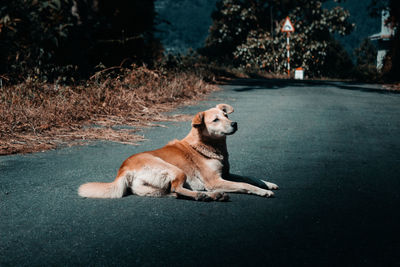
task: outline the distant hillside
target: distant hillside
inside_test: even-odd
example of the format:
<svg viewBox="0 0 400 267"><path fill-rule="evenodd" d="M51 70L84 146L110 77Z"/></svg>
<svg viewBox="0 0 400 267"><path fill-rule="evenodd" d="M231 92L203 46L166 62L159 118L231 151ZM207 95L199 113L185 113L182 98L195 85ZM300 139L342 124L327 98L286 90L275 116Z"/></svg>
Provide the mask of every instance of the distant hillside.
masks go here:
<svg viewBox="0 0 400 267"><path fill-rule="evenodd" d="M217 0L157 0L155 4L160 21L165 20L171 24L162 23L156 28L160 31L155 35L161 39L167 51L185 52L190 48L196 49L203 46L206 38L208 34L208 30L212 22L210 15L215 8ZM349 10L351 15L350 21L356 24L355 30L349 35L344 37L336 36L351 56L355 47L358 47L364 38L375 33L380 31L380 18L370 18L367 8L371 0L348 0L343 3L337 3L332 0L323 4L327 8L331 8L337 5L340 5Z"/></svg>
<svg viewBox="0 0 400 267"><path fill-rule="evenodd" d="M208 33L208 29L212 23L211 14L214 9L215 9L217 0L157 0L155 4L156 11L159 15L161 23L157 28L159 32L155 35L161 39L164 46L167 52L185 52L190 48L196 49L203 46ZM168 21L170 24L161 21L163 20Z"/></svg>

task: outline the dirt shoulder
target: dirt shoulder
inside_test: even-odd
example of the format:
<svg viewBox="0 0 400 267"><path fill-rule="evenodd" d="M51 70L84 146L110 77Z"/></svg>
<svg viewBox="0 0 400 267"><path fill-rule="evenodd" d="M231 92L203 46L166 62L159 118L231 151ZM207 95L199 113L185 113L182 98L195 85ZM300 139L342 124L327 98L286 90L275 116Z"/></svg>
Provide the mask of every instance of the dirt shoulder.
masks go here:
<svg viewBox="0 0 400 267"><path fill-rule="evenodd" d="M400 92L400 83L394 83L392 84L386 84L383 86L385 90L394 91Z"/></svg>

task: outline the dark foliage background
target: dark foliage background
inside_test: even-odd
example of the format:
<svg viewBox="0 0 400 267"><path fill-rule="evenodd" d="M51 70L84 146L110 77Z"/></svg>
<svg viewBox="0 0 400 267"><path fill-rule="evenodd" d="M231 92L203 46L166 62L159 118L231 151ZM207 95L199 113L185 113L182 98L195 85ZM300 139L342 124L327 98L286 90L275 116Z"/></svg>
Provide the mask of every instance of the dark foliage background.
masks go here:
<svg viewBox="0 0 400 267"><path fill-rule="evenodd" d="M348 21L350 15L348 11L338 6L330 9L323 8L322 1L308 0L289 0L285 1L271 0L225 0L217 2L217 9L212 15L213 21L203 54L211 58L221 61L225 61L231 59L233 64L245 67L257 68L274 73L284 73L286 68L285 64L286 58L286 35L280 32L281 26L287 15L296 26L295 32L291 34L291 61L294 67L303 67L311 78L329 75L336 77L346 78L348 64L352 65L347 54L334 39L334 34L348 35L353 29L354 25ZM334 63L333 58L339 58Z"/></svg>
<svg viewBox="0 0 400 267"><path fill-rule="evenodd" d="M362 21L359 16L366 16L366 10L358 10L361 2L350 1L262 0L176 0L138 0L132 1L112 0L2 0L0 7L0 74L4 81L12 82L25 80L58 81L68 82L90 77L94 72L113 66L125 67L144 64L151 68L162 65L168 67L168 58L163 56L164 49L158 38L162 38L167 51L186 52L187 47L200 48L199 53L207 57L190 54L191 60L204 65L215 61L221 66L244 67L279 74L284 71L284 35L279 32L281 22L288 14L296 24L296 31L292 36L292 67L304 67L310 77L352 78L374 80L380 79L395 80L399 77L400 44L398 30L392 42L392 48L385 61L382 76L373 69L374 62L358 63L359 54L369 53L368 57L373 57L376 52L372 46L362 41L361 34L350 33L362 29L366 35L366 29L376 25L369 18L355 26L353 21ZM371 4L369 11L379 22L380 10L388 7L390 11L390 25L399 28L399 1L391 0L380 1L368 0ZM356 50L351 49L356 42L361 44ZM345 39L339 35L348 35L350 39ZM204 48L201 48L203 40L206 40ZM207 28L211 25L207 39ZM353 10L350 15L346 9ZM188 66L180 66L184 69Z"/></svg>
<svg viewBox="0 0 400 267"><path fill-rule="evenodd" d="M60 76L72 78L84 77L91 73L100 62L105 66L118 65L122 62L129 64L136 62L151 64L154 59L161 56L162 48L159 41L153 37L155 16L154 1L148 0L125 1L121 0L48 0L44 1L34 0L3 0L0 9L0 59L2 63L0 67L0 74L7 74L10 79L21 79L27 76L32 79L55 80Z"/></svg>

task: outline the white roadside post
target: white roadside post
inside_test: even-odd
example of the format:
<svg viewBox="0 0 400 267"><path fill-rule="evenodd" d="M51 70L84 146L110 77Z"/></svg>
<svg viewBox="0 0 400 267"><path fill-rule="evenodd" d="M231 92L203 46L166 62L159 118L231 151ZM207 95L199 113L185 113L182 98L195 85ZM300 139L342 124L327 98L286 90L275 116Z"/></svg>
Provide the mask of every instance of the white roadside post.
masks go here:
<svg viewBox="0 0 400 267"><path fill-rule="evenodd" d="M287 36L286 49L287 47L287 69L288 77L290 77L290 39L289 41L290 33L293 32L294 32L294 28L289 18L290 17L286 17L285 21L281 30L281 32L286 32Z"/></svg>
<svg viewBox="0 0 400 267"><path fill-rule="evenodd" d="M288 75L290 78L290 43L289 32L287 32L287 67Z"/></svg>

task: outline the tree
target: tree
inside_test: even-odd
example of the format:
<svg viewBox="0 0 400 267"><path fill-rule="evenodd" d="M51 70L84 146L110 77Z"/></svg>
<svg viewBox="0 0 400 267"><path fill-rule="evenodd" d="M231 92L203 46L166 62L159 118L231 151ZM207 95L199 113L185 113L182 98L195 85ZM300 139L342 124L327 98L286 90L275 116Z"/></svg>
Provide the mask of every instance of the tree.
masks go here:
<svg viewBox="0 0 400 267"><path fill-rule="evenodd" d="M321 70L324 76L334 78L352 78L354 67L354 65L349 54L340 43L336 40L332 38L328 43L325 60Z"/></svg>
<svg viewBox="0 0 400 267"><path fill-rule="evenodd" d="M151 64L153 60L161 55L162 48L159 41L153 37L155 19L154 0L139 0L135 1L113 0L48 0L44 1L5 0L0 8L0 68L0 74L7 74L16 80L25 78L26 76L52 80L57 78L61 74L65 75L67 71L71 71L68 76L78 73L85 76L94 71L95 66L101 63L107 66L119 65L122 61Z"/></svg>
<svg viewBox="0 0 400 267"><path fill-rule="evenodd" d="M292 0L281 1L267 0L254 0L250 1L232 0L224 0L219 3L218 9L214 15L214 23L210 30L210 34L207 43L207 50L213 50L226 57L233 56L237 64L250 67L262 69L272 72L284 72L286 59L286 35L280 32L280 28L287 15L295 25L296 30L291 36L291 61L293 65L305 68L308 74L312 76L322 75L322 67L325 63L328 47L334 33L345 34L349 33L355 27L348 22L349 12L339 7L330 10L322 9L322 1Z"/></svg>
<svg viewBox="0 0 400 267"><path fill-rule="evenodd" d="M20 73L26 71L32 72L36 74L46 65L55 60L55 54L58 46L67 39L69 33L74 23L74 19L70 11L72 6L72 1L29 1L15 0L13 1L4 1L0 9L0 58L2 63L0 66L0 73Z"/></svg>
<svg viewBox="0 0 400 267"><path fill-rule="evenodd" d="M368 38L361 43L360 47L356 48L354 52L354 53L356 57L356 61L358 66L363 65L372 65L376 66L376 56L377 52L375 47Z"/></svg>
<svg viewBox="0 0 400 267"><path fill-rule="evenodd" d="M266 10L261 6L263 5L262 1L252 0L247 1L237 0L223 0L218 2L217 3L217 9L212 15L213 23L209 31L209 35L206 40L205 49L201 50L202 53L207 55L211 58L222 59L226 59L227 57L231 57L237 46L243 43L246 39L250 30L258 28L259 26L258 20L266 14L262 14Z"/></svg>
<svg viewBox="0 0 400 267"><path fill-rule="evenodd" d="M368 38L363 41L359 47L354 50L354 53L356 57L356 66L354 70L354 78L365 81L376 81L379 77L376 67L376 58L377 52L375 47Z"/></svg>

